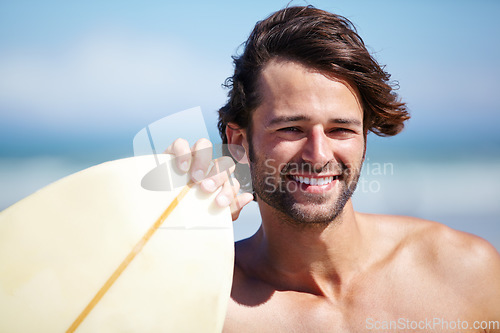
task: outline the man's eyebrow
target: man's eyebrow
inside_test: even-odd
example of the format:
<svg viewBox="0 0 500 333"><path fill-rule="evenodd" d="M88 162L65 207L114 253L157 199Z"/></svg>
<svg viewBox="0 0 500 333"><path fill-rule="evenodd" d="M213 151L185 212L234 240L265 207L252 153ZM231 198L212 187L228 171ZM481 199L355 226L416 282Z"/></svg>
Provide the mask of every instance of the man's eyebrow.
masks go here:
<svg viewBox="0 0 500 333"><path fill-rule="evenodd" d="M311 119L310 117L303 115L299 115L295 116L282 116L276 117L270 120L269 125L273 125L283 123L301 121L307 121ZM361 126L363 124L360 120L352 118L333 118L328 121L329 123L338 124L344 124L357 126Z"/></svg>
<svg viewBox="0 0 500 333"><path fill-rule="evenodd" d="M362 122L360 120L352 118L335 118L329 120L329 123L342 124L346 124L350 125L361 126L362 124Z"/></svg>
<svg viewBox="0 0 500 333"><path fill-rule="evenodd" d="M281 123L292 122L299 121L310 120L310 118L306 116L302 115L298 115L296 116L279 116L274 118L270 120L269 125L273 125Z"/></svg>

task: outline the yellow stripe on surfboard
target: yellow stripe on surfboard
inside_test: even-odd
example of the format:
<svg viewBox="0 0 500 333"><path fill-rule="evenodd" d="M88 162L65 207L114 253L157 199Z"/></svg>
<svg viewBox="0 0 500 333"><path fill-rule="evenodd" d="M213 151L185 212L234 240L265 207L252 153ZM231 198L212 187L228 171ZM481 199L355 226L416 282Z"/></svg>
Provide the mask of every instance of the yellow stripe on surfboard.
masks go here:
<svg viewBox="0 0 500 333"><path fill-rule="evenodd" d="M65 333L71 333L75 331L98 303L136 256L144 247L153 235L173 211L188 192L193 185L193 183L188 183L172 201L166 209L147 231L137 244L133 248L113 273L99 290L94 297L75 320Z"/></svg>

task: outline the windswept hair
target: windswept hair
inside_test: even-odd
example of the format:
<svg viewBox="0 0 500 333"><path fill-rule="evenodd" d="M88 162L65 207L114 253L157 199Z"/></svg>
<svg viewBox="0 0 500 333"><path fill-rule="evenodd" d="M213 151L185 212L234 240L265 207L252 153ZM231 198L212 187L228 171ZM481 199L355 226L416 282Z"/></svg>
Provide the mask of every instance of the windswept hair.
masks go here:
<svg viewBox="0 0 500 333"><path fill-rule="evenodd" d="M309 6L297 6L283 9L274 13L266 19L257 23L244 46L244 52L239 56L234 56L234 75L226 80L225 86L230 89L227 103L219 111L218 129L224 144L228 143L225 131L229 122L234 122L241 128L248 128L251 124L251 113L259 106L258 79L265 65L272 59L281 58L297 62L314 69L328 76L339 77L354 85L358 89L362 102L364 114L363 124L365 135L370 131L380 136L392 136L397 134L404 128L404 122L410 118L405 103L401 102L393 89L395 85L390 82L390 76L369 53L362 39L351 22L346 18Z"/></svg>

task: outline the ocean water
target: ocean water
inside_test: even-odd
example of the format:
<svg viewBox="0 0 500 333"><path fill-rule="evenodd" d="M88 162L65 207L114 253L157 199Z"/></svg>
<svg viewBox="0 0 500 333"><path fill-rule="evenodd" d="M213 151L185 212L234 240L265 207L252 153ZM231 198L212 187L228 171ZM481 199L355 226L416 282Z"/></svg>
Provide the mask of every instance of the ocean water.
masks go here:
<svg viewBox="0 0 500 333"><path fill-rule="evenodd" d="M358 211L372 213L406 215L437 221L456 229L471 233L486 239L500 251L500 159L490 158L469 160L465 158L457 158L436 160L431 158L419 158L411 160L403 158L390 157L377 160L367 157L357 189L353 197L354 208ZM91 166L97 162L90 160L51 156L32 157L0 158L0 211L17 201L56 180ZM236 240L251 236L260 226L260 217L256 203L252 203L242 211L240 218L234 224Z"/></svg>

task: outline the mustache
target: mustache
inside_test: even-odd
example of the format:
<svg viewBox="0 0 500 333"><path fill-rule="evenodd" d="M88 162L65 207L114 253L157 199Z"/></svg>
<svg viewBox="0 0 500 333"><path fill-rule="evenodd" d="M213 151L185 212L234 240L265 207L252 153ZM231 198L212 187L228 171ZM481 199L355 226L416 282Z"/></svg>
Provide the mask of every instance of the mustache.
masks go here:
<svg viewBox="0 0 500 333"><path fill-rule="evenodd" d="M324 174L331 173L343 175L350 174L348 173L352 172L350 167L342 162L330 161L323 165L318 164L314 164L304 161L298 162L292 162L286 163L281 169L279 174L283 176L290 173L295 173L318 174Z"/></svg>

